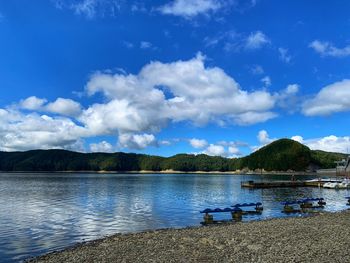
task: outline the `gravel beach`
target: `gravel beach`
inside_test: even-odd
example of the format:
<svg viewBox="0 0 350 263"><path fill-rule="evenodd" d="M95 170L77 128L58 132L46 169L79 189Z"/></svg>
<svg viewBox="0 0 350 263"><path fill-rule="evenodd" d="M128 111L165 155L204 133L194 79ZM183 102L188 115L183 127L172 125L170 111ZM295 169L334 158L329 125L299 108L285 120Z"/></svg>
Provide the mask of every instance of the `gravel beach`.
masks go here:
<svg viewBox="0 0 350 263"><path fill-rule="evenodd" d="M180 229L170 229L131 234L119 234L102 239L77 245L60 252L51 253L32 260L32 262L275 262L350 262L350 210L336 213L324 213L313 216L301 218L299 217L283 219L275 219L245 223L236 223L206 227L200 227Z"/></svg>

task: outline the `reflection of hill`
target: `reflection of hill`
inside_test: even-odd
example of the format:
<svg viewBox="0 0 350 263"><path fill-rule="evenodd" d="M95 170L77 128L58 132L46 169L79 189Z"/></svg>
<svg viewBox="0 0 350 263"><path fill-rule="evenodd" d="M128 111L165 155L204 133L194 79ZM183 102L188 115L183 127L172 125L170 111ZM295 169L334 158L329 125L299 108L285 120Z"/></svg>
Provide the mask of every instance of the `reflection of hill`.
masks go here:
<svg viewBox="0 0 350 263"><path fill-rule="evenodd" d="M141 154L127 153L81 153L62 150L35 150L24 152L0 152L0 170L3 171L139 171L143 170L152 171L163 171L167 170L192 172L193 171L221 171L221 172L247 169L251 170L262 169L269 171L288 171L286 170L301 171L312 170L316 168L330 168L335 167L335 161L345 158L344 154L319 151L313 151L304 145L292 140L286 139L280 139L243 158L231 158L215 157L202 154L198 155L180 154L168 158Z"/></svg>

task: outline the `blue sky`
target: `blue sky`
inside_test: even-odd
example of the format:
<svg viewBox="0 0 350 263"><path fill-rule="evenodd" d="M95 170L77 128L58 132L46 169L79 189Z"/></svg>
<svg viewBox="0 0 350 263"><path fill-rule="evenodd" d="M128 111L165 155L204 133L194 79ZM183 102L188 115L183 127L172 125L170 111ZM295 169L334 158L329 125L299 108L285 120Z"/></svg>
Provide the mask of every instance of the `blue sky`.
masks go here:
<svg viewBox="0 0 350 263"><path fill-rule="evenodd" d="M350 151L349 123L350 97L350 3L346 1L331 1L199 0L128 1L124 0L40 0L34 1L13 0L0 2L0 88L0 150L7 151L59 148L88 152L93 151L120 151L145 153L168 156L178 153L203 153L232 157L245 155L278 138L292 138L314 149L342 152Z"/></svg>

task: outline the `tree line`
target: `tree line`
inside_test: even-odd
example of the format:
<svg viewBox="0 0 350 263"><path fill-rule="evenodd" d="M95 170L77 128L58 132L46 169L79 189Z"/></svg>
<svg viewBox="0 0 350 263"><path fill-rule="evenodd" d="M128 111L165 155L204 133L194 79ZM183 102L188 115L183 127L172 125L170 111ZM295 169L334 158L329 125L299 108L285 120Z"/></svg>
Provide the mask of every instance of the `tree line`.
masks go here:
<svg viewBox="0 0 350 263"><path fill-rule="evenodd" d="M0 152L0 171L139 171L143 170L152 171L160 171L169 170L190 172L199 171L222 171L220 172L243 170L252 170L263 169L267 171L302 171L311 170L317 168L330 168L335 167L335 161L345 158L344 154L319 151L313 151L301 144L292 140L286 139L280 139L260 149L245 157L239 158L227 158L216 156L210 156L203 154L196 155L190 154L179 154L169 157L164 157L141 154L117 152L115 153L82 153L63 150L34 150L23 152Z"/></svg>

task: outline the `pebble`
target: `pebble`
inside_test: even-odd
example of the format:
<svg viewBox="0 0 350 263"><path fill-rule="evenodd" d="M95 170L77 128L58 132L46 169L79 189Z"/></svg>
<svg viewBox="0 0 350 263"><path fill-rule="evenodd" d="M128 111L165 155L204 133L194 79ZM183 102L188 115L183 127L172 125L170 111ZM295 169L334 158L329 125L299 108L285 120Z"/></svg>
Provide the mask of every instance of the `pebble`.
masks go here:
<svg viewBox="0 0 350 263"><path fill-rule="evenodd" d="M167 262L257 262L265 263L302 262L326 263L331 262L350 262L350 210L336 213L324 213L317 216L288 218L220 225L208 227L197 227L181 229L170 229L130 234L119 234L99 240L83 243L59 252L50 253L30 260L30 262Z"/></svg>

